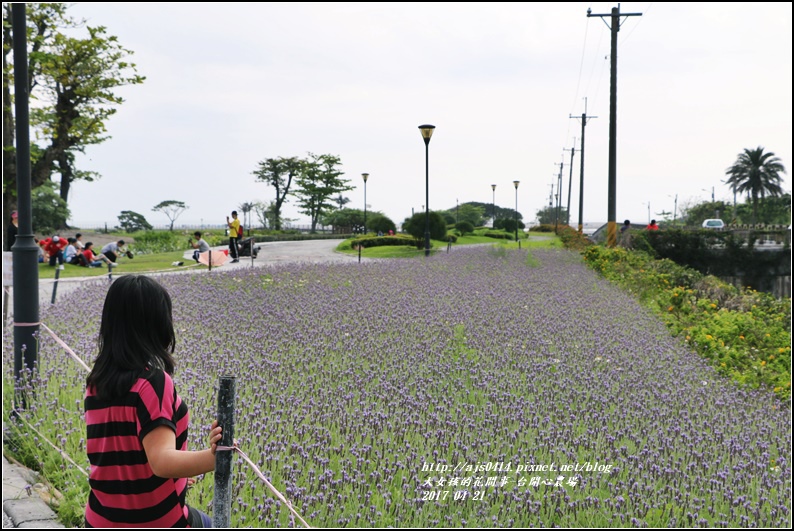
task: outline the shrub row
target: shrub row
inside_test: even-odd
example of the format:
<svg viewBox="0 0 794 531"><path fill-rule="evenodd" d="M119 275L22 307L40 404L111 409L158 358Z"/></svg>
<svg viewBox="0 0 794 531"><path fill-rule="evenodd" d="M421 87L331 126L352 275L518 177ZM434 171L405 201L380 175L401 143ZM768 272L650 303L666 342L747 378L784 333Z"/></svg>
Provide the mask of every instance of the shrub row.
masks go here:
<svg viewBox="0 0 794 531"><path fill-rule="evenodd" d="M417 244L416 239L409 235L398 234L391 236L375 236L371 237L365 236L351 239L350 242L351 248L356 249L359 245L363 248L368 248L381 246L398 245L407 245L416 246Z"/></svg>
<svg viewBox="0 0 794 531"><path fill-rule="evenodd" d="M511 240L513 239L513 235L503 232L491 231L487 231L482 234L482 236L498 239L502 239Z"/></svg>
<svg viewBox="0 0 794 531"><path fill-rule="evenodd" d="M667 259L656 260L647 252L591 246L583 254L587 264L610 280L636 294L643 303L657 313L675 336L679 336L698 353L710 361L717 371L753 388L766 387L785 401L791 397L791 300L787 298L779 300L771 295L745 288L738 289L712 276L707 276Z"/></svg>

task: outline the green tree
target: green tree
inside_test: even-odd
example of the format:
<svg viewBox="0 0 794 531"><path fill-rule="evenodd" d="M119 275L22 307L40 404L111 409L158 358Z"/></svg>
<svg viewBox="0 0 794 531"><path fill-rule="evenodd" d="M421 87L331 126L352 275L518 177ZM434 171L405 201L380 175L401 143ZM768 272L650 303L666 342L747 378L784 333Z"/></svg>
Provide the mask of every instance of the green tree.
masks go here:
<svg viewBox="0 0 794 531"><path fill-rule="evenodd" d="M442 241L446 240L447 232L447 226L445 221L440 212L432 211L427 214L427 222L425 212L419 212L408 218L403 223L403 230L407 232L415 238L418 250L424 248L425 228L428 221L431 240L438 240Z"/></svg>
<svg viewBox="0 0 794 531"><path fill-rule="evenodd" d="M33 231L40 233L50 233L55 232L65 225L70 215L67 203L57 195L55 183L48 181L32 191L31 198L31 202L33 225Z"/></svg>
<svg viewBox="0 0 794 531"><path fill-rule="evenodd" d="M513 218L502 218L498 220L499 229L500 228L509 233L514 233L516 230L516 222L518 226L518 229L522 230L526 227L523 222L519 220L518 222Z"/></svg>
<svg viewBox="0 0 794 531"><path fill-rule="evenodd" d="M537 211L536 214L537 219L540 224L549 224L554 225L556 219L559 224L564 224L564 220L567 219L567 208L561 206L558 213L556 207L549 207L547 206Z"/></svg>
<svg viewBox="0 0 794 531"><path fill-rule="evenodd" d="M378 233L378 232L386 234L390 231L396 232L396 225L390 218L379 212L376 212L368 215L367 226L368 230Z"/></svg>
<svg viewBox="0 0 794 531"><path fill-rule="evenodd" d="M31 179L33 188L40 186L57 171L60 175L60 197L67 201L71 184L75 179L94 180L100 176L95 172L77 170L73 156L88 146L107 140L105 122L124 100L112 91L121 86L141 83L146 79L136 73L134 64L126 61L132 52L121 47L114 36L108 35L104 27L86 25L65 14L69 4L29 3L26 10L28 38L28 94L38 102L30 110L30 122L37 144L31 146ZM16 207L16 167L14 162L13 133L14 121L12 100L13 61L9 59L14 37L10 22L11 4L3 4L3 65L4 163L3 172L4 210ZM65 30L86 32L88 36L78 37L64 35Z"/></svg>
<svg viewBox="0 0 794 531"><path fill-rule="evenodd" d="M682 212L682 216L686 221L686 225L692 227L701 227L703 221L707 219L716 219L714 218L727 219L731 214L733 206L723 201L707 202L698 203L687 207Z"/></svg>
<svg viewBox="0 0 794 531"><path fill-rule="evenodd" d="M254 203L253 209L262 227L266 229L272 229L276 226L275 213L275 202L271 201L267 203L259 201Z"/></svg>
<svg viewBox="0 0 794 531"><path fill-rule="evenodd" d="M331 200L337 205L337 208L342 209L345 205L351 201L348 197L344 197L341 193L336 197Z"/></svg>
<svg viewBox="0 0 794 531"><path fill-rule="evenodd" d="M337 230L342 230L343 232L358 233L363 232L364 228L364 214L363 210L346 208L333 211L324 215L322 221L324 225L332 226Z"/></svg>
<svg viewBox="0 0 794 531"><path fill-rule="evenodd" d="M475 227L468 221L461 221L456 224L456 229L463 235L473 233Z"/></svg>
<svg viewBox="0 0 794 531"><path fill-rule="evenodd" d="M789 225L791 222L791 193L787 192L780 196L776 197L768 197L758 205L757 219L758 223L780 225ZM737 223L748 223L752 218L752 203L742 203L737 206Z"/></svg>
<svg viewBox="0 0 794 531"><path fill-rule="evenodd" d="M782 181L780 173L786 174L782 161L771 152L764 153L764 148L760 146L755 149L746 149L738 155L737 160L725 171L728 178L725 182L736 193L746 193L753 203L753 225L757 219L759 196L762 201L766 195L775 196L782 195L783 191L780 185Z"/></svg>
<svg viewBox="0 0 794 531"><path fill-rule="evenodd" d="M248 232L248 236L250 236L251 224L251 213L255 207L256 202L244 202L238 205L238 209L243 213L243 219L244 231L247 227Z"/></svg>
<svg viewBox="0 0 794 531"><path fill-rule="evenodd" d="M485 208L482 206L476 205L470 202L460 204L455 207L448 210L448 212L452 215L453 219L452 223L456 223L466 221L472 224L473 227L479 227L484 224ZM488 211L490 212L491 208L489 206Z"/></svg>
<svg viewBox="0 0 794 531"><path fill-rule="evenodd" d="M259 167L252 173L256 176L256 180L263 182L275 188L276 194L275 200L272 204L272 217L274 224L273 228L276 230L281 230L282 220L281 212L282 206L287 199L293 179L297 177L305 161L296 157L279 157L266 159L258 163Z"/></svg>
<svg viewBox="0 0 794 531"><path fill-rule="evenodd" d="M128 233L145 230L151 230L153 229L152 225L148 223L144 216L134 211L122 211L118 217L119 223L119 227Z"/></svg>
<svg viewBox="0 0 794 531"><path fill-rule="evenodd" d="M515 210L511 208L504 208L492 203L485 203L473 201L466 202L466 204L476 207L482 208L483 216L487 222L494 218L506 218L513 217L515 213ZM523 219L519 212L519 219Z"/></svg>
<svg viewBox="0 0 794 531"><path fill-rule="evenodd" d="M324 214L335 209L330 199L335 195L353 188L349 185L349 181L341 178L343 174L337 167L341 164L339 157L330 154L316 155L309 152L309 160L304 161L296 181L299 188L296 192L300 211L308 216L311 221L311 232L315 232L318 222Z"/></svg>
<svg viewBox="0 0 794 531"><path fill-rule="evenodd" d="M173 225L176 220L185 210L189 208L184 202L175 200L166 200L158 204L152 208L152 211L161 212L166 215L170 222L169 230L173 232Z"/></svg>

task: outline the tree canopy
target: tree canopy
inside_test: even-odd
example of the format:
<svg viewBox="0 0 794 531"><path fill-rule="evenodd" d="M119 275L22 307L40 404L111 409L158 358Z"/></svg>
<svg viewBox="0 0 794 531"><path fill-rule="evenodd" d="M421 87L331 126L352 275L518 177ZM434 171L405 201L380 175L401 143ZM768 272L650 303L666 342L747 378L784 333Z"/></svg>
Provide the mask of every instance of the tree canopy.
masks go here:
<svg viewBox="0 0 794 531"><path fill-rule="evenodd" d="M755 149L746 149L737 156L736 162L725 171L728 178L725 182L737 193L746 194L751 199L753 206L753 223L756 223L759 197L762 201L766 195L777 196L782 195L782 189L780 185L782 181L780 174L786 172L781 160L771 152L764 152L764 148L760 146Z"/></svg>
<svg viewBox="0 0 794 531"><path fill-rule="evenodd" d="M189 208L184 202L175 200L167 200L159 203L152 208L152 211L161 212L166 215L170 222L169 230L173 232L173 225L176 220L185 210Z"/></svg>
<svg viewBox="0 0 794 531"><path fill-rule="evenodd" d="M118 217L119 223L119 227L128 233L145 230L151 230L154 228L148 222L143 215L133 211L122 211Z"/></svg>
<svg viewBox="0 0 794 531"><path fill-rule="evenodd" d="M436 240L446 240L447 232L446 224L444 219L440 212L435 211L431 211L426 216L425 212L418 212L403 222L403 230L407 232L416 239L416 244L419 249L424 248L425 229L427 224L429 224L430 238Z"/></svg>
<svg viewBox="0 0 794 531"><path fill-rule="evenodd" d="M273 187L276 192L276 197L269 209L270 210L269 219L272 219L274 230L281 230L282 220L281 212L282 206L287 199L293 179L297 177L305 161L296 157L279 157L265 159L258 163L258 169L253 172L257 180L265 183Z"/></svg>
<svg viewBox="0 0 794 531"><path fill-rule="evenodd" d="M296 182L300 188L295 193L298 198L298 203L302 213L306 214L311 219L311 231L314 232L322 215L336 208L331 199L334 195L352 189L348 180L342 178L343 172L336 167L341 164L340 157L328 154L317 155L309 152L309 159L303 161Z"/></svg>
<svg viewBox="0 0 794 531"><path fill-rule="evenodd" d="M120 86L142 83L145 78L137 74L136 65L127 61L132 52L122 47L115 36L108 35L105 27L87 25L67 15L68 4L42 3L28 3L26 7L28 55L28 93L38 104L30 109L31 143L31 184L34 189L49 180L54 172L60 173L60 197L67 202L71 184L75 179L93 180L99 177L99 173L77 169L74 154L85 151L86 146L107 141L106 123L124 100L113 91ZM16 170L14 145L13 72L13 58L10 53L13 48L14 36L10 21L12 4L3 3L3 96L4 146L3 175L4 212L16 207ZM72 34L78 30L85 32L79 37L64 34L68 30Z"/></svg>

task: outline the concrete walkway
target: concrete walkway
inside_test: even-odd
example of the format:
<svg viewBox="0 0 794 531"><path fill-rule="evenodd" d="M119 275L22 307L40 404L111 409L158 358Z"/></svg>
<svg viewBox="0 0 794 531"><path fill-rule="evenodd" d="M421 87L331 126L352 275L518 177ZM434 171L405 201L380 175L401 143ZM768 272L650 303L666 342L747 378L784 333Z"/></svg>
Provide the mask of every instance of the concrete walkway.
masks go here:
<svg viewBox="0 0 794 531"><path fill-rule="evenodd" d="M63 528L54 511L43 501L49 494L38 480L35 474L24 467L11 463L3 456L2 469L2 479L3 529L10 528Z"/></svg>

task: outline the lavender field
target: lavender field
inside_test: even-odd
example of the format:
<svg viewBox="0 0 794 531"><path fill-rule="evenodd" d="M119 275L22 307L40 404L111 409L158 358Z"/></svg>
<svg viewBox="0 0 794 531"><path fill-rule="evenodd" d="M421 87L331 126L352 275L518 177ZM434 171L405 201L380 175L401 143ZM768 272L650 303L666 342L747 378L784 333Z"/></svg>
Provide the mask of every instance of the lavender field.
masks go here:
<svg viewBox="0 0 794 531"><path fill-rule="evenodd" d="M176 383L192 414L191 448L203 447L216 405L216 388L219 375L237 376L237 437L242 448L312 526L477 527L554 526L788 527L791 523L791 416L789 407L770 393L746 391L716 374L635 301L585 267L577 254L560 250L508 251L478 245L423 259L317 265L305 264L160 278L173 297L178 341ZM61 443L87 469L82 418L83 371L49 337L41 337L42 389L36 409L39 427ZM90 363L106 286L101 281L43 311L42 320ZM232 526L290 526L289 514L241 459L235 458ZM191 490L188 501L211 513L212 477L207 477ZM4 341L4 381L8 384L13 360Z"/></svg>

